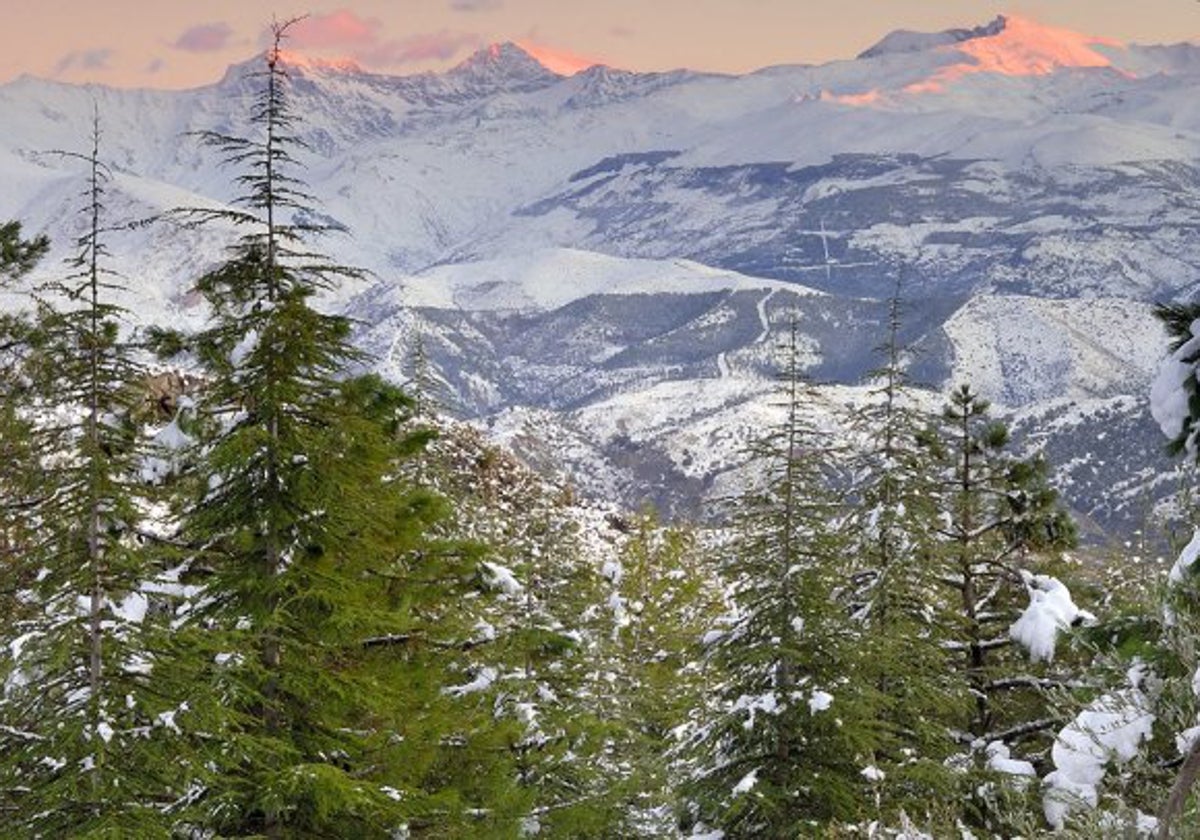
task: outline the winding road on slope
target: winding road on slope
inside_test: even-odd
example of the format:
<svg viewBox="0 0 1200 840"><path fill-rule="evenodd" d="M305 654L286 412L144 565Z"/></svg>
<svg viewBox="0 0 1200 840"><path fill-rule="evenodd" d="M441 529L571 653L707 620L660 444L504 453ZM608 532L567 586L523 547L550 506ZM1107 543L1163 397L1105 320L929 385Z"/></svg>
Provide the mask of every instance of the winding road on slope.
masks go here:
<svg viewBox="0 0 1200 840"><path fill-rule="evenodd" d="M759 345L765 342L770 332L770 325L767 310L767 304L778 290L770 288L763 297L756 303L756 309L761 328L760 334L753 340L753 345ZM717 354L716 360L719 378L728 378L732 376L732 371L728 361L728 351L722 351Z"/></svg>

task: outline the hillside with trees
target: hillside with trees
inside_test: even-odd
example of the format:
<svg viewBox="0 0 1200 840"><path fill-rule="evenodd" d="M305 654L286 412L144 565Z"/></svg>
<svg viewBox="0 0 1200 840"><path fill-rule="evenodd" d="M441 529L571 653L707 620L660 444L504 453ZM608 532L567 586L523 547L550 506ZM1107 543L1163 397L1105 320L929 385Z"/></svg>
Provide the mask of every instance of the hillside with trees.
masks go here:
<svg viewBox="0 0 1200 840"><path fill-rule="evenodd" d="M287 23L252 73L247 135L213 127L192 139L224 163L241 196L233 207L185 206L154 220L114 217L105 197L113 176L98 108L81 152L56 152L81 170L76 255L53 281L38 285L29 306L0 317L0 615L0 835L16 837L163 838L916 838L1196 836L1200 817L1200 617L1193 507L1184 500L1164 544L1185 535L1171 571L1093 548L1085 550L1044 457L1017 452L1009 429L966 381L941 394L914 385L902 285L890 297L860 401L832 406L807 377L802 320L762 352L776 379L775 411L740 454L742 483L694 520L596 502L577 492L580 477L528 464L449 412L419 334L410 344L411 374L394 382L353 338L352 322L319 306L322 292L364 275L319 249L334 229L306 192L302 124L280 49ZM188 283L207 313L200 329L142 328L117 301L131 280L113 270L112 232L149 227L184 238L200 227L229 235L224 257ZM1200 309L1178 306L1159 311L1174 343L1152 395L1155 414L1181 460L1200 458ZM14 221L0 225L0 281L12 286L44 260L49 243Z"/></svg>

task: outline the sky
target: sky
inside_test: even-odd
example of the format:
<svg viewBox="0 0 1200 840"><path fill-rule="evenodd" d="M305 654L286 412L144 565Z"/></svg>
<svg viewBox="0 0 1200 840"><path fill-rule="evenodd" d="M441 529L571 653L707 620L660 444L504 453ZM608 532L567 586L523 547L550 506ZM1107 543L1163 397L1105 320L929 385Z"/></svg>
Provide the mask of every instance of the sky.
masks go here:
<svg viewBox="0 0 1200 840"><path fill-rule="evenodd" d="M75 83L90 82L127 87L182 88L215 83L228 65L248 59L261 49L269 21L308 15L295 29L289 49L319 58L350 59L369 71L396 74L445 69L490 42L516 41L557 71L568 72L596 62L640 72L679 68L738 73L776 64L817 63L852 57L895 28L925 31L981 25L1004 12L1110 39L1139 43L1200 42L1200 3L1193 0L735 0L347 0L325 3L312 0L29 0L0 0L0 84L25 73Z"/></svg>

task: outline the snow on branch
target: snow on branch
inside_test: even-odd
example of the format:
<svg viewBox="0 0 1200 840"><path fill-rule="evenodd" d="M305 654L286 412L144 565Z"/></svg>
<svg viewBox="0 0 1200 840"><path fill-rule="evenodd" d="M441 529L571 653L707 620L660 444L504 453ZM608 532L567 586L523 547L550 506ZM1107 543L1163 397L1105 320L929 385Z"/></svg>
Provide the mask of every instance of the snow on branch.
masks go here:
<svg viewBox="0 0 1200 840"><path fill-rule="evenodd" d="M1068 816L1074 811L1097 807L1100 787L1108 765L1128 762L1137 755L1141 743L1151 737L1155 716L1150 710L1150 702L1141 687L1145 669L1139 662L1128 673L1129 686L1106 694L1093 701L1069 724L1060 731L1052 748L1051 757L1056 769L1044 778L1043 810L1047 821L1056 831L1062 829Z"/></svg>
<svg viewBox="0 0 1200 840"><path fill-rule="evenodd" d="M1028 607L1011 627L1009 633L1012 639L1027 649L1032 661L1053 661L1058 633L1077 624L1095 621L1092 614L1076 606L1067 587L1054 577L1033 574L1022 569L1021 573L1030 599Z"/></svg>

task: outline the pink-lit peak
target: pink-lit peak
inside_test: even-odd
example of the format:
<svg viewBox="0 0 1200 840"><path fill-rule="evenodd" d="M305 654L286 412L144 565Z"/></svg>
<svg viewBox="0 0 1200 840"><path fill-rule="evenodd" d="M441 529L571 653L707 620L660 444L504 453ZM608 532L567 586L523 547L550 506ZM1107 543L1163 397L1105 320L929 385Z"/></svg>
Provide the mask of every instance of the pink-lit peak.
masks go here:
<svg viewBox="0 0 1200 840"><path fill-rule="evenodd" d="M1045 26L1021 17L1006 16L1004 29L994 35L966 41L953 47L978 61L978 72L992 72L1007 75L1044 75L1060 68L1077 67L1112 67L1111 61L1092 47L1099 45L1121 47L1122 42L1083 34L1066 29Z"/></svg>
<svg viewBox="0 0 1200 840"><path fill-rule="evenodd" d="M300 53L295 51L280 49L278 53L279 61L288 67L304 70L332 71L344 73L362 73L362 67L355 61L349 58L337 59L326 59Z"/></svg>
<svg viewBox="0 0 1200 840"><path fill-rule="evenodd" d="M518 46L544 67L554 73L564 76L571 76L603 62L569 52L524 40L517 42ZM497 48L493 44L492 49Z"/></svg>
<svg viewBox="0 0 1200 840"><path fill-rule="evenodd" d="M916 93L942 90L945 85L968 75L984 73L1012 76L1030 76L1045 75L1064 68L1094 68L1113 67L1111 60L1093 48L1098 45L1119 47L1123 45L1118 41L1086 35L1071 30L1047 26L1017 16L1006 16L1003 29L994 35L976 38L938 48L943 51L954 51L965 55L970 60L943 68L929 78L906 87L907 92Z"/></svg>
<svg viewBox="0 0 1200 840"><path fill-rule="evenodd" d="M901 90L908 94L934 93L942 91L950 84L967 76L985 73L1016 77L1025 77L1046 75L1065 68L1111 68L1129 76L1126 71L1116 68L1109 58L1094 48L1098 46L1124 47L1120 41L1082 34L1071 30L1043 25L1022 17L1007 15L1002 18L1003 27L996 32L932 48L943 54L957 54L962 60L943 66L927 78L905 85ZM858 107L886 104L888 97L885 91L874 89L862 92L837 94L823 92L820 97L823 101Z"/></svg>

